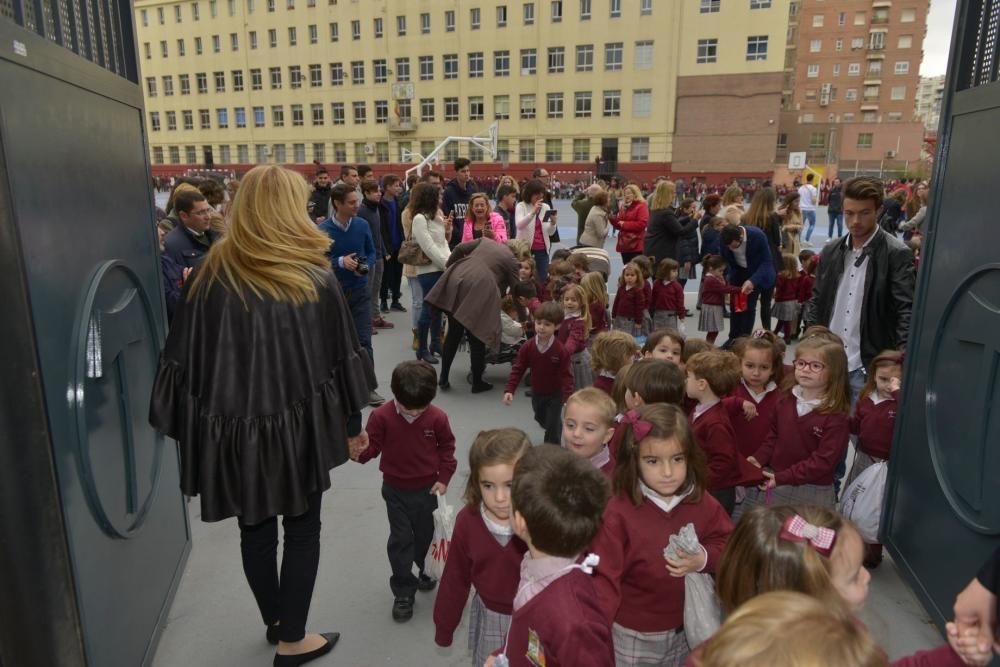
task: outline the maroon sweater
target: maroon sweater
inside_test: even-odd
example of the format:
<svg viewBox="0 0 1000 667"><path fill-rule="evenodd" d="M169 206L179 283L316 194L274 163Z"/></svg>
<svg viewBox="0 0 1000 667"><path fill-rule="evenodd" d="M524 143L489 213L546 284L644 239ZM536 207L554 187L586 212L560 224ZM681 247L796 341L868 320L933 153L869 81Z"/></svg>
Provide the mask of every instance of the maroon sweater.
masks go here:
<svg viewBox="0 0 1000 667"><path fill-rule="evenodd" d="M506 654L512 667L561 667L607 667L614 664L614 650L610 625L601 610L592 576L577 569L559 577L522 607L514 612L507 638ZM533 662L529 657L529 633L533 633L539 644L537 650L544 654L544 660ZM597 565L596 573L602 565Z"/></svg>
<svg viewBox="0 0 1000 667"><path fill-rule="evenodd" d="M643 287L637 287L630 289L626 289L623 285L618 291L615 297L612 310L612 317L625 317L631 319L639 326L643 323L644 315L647 305L644 289Z"/></svg>
<svg viewBox="0 0 1000 667"><path fill-rule="evenodd" d="M591 314L591 322L592 326L591 331L592 336L605 331L609 330L609 326L606 305L595 301L588 306Z"/></svg>
<svg viewBox="0 0 1000 667"><path fill-rule="evenodd" d="M613 398L613 389L615 380L616 379L600 375L596 375L593 382L593 387L597 388L603 391Z"/></svg>
<svg viewBox="0 0 1000 667"><path fill-rule="evenodd" d="M739 288L728 284L711 275L705 275L703 279L702 288L702 303L709 305L724 305L726 295L739 292Z"/></svg>
<svg viewBox="0 0 1000 667"><path fill-rule="evenodd" d="M793 278L787 278L782 271L777 277L773 299L775 303L789 301L798 301L800 294L800 286L801 278L797 275Z"/></svg>
<svg viewBox="0 0 1000 667"><path fill-rule="evenodd" d="M689 415L696 441L705 452L709 468L708 488L713 491L738 486L757 484L764 480L763 474L740 453L736 443L736 436L726 408L720 401L694 420L694 410Z"/></svg>
<svg viewBox="0 0 1000 667"><path fill-rule="evenodd" d="M759 403L755 400L741 381L729 396L739 401L723 402L729 409L730 420L736 436L737 447L744 458L753 455L768 437L778 402L783 394L777 389L768 392ZM758 414L754 419L747 420L742 409L742 401L748 401L755 404Z"/></svg>
<svg viewBox="0 0 1000 667"><path fill-rule="evenodd" d="M570 368L570 356L558 340L553 340L551 347L543 354L538 351L537 338L533 337L522 345L514 362L505 389L506 393L514 394L525 372L530 368L532 389L535 395L542 396L561 392L563 401L567 400L573 391L573 380Z"/></svg>
<svg viewBox="0 0 1000 667"><path fill-rule="evenodd" d="M557 336L559 341L565 349L567 354L571 356L586 349L587 338L585 334L585 323L583 319L578 317L564 319L559 328Z"/></svg>
<svg viewBox="0 0 1000 667"><path fill-rule="evenodd" d="M769 436L753 456L763 466L769 466L775 473L775 485L828 485L833 483L836 467L843 458L848 445L850 430L849 416L845 414L821 414L814 410L801 417L796 414L796 397L789 393L781 397L776 408Z"/></svg>
<svg viewBox="0 0 1000 667"><path fill-rule="evenodd" d="M430 486L437 482L447 485L458 465L454 456L455 438L451 430L447 415L440 409L431 404L411 425L397 413L395 401L390 400L371 412L366 427L370 445L359 455L358 462L365 463L381 454L380 469L387 484L404 489L414 489Z"/></svg>
<svg viewBox="0 0 1000 667"><path fill-rule="evenodd" d="M595 583L602 607L608 619L630 629L642 632L661 632L678 628L683 625L684 593L684 578L670 576L663 553L671 535L676 533L686 524L693 523L700 543L707 550L708 560L703 572L712 574L734 525L720 504L706 492L697 503L683 501L668 513L645 497L637 508L626 496L618 495L610 500L604 514L601 528L590 550L600 555L600 564L595 570Z"/></svg>
<svg viewBox="0 0 1000 667"><path fill-rule="evenodd" d="M894 426L897 413L898 392L894 392L892 399L883 401L876 406L872 401L870 396L858 402L855 410L855 414L851 420L851 433L858 435L858 445L860 450L878 459L887 460L890 456Z"/></svg>
<svg viewBox="0 0 1000 667"><path fill-rule="evenodd" d="M651 279L643 281L643 287L645 303L645 308L648 309L652 303L653 281L654 280Z"/></svg>
<svg viewBox="0 0 1000 667"><path fill-rule="evenodd" d="M684 293L683 288L679 282L675 281L666 282L662 280L657 280L654 285L652 292L652 301L650 307L650 312L653 313L663 311L676 314L680 319L684 319L686 311L684 301Z"/></svg>
<svg viewBox="0 0 1000 667"><path fill-rule="evenodd" d="M489 530L478 510L471 510L466 507L458 513L443 575L440 582L434 606L435 640L437 645L445 647L452 644L454 632L461 620L462 613L468 600L470 586L474 586L485 607L497 613L510 615L520 579L520 566L527 547L518 537L513 536L506 546L501 545Z"/></svg>
<svg viewBox="0 0 1000 667"><path fill-rule="evenodd" d="M811 298L816 277L800 270L799 294L798 299L800 303L805 303Z"/></svg>

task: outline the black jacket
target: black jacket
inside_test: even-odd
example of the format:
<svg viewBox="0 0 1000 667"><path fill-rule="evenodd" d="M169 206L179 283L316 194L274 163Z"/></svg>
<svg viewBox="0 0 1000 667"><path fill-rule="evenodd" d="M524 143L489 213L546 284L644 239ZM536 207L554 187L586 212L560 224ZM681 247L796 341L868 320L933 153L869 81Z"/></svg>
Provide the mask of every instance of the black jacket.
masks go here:
<svg viewBox="0 0 1000 667"><path fill-rule="evenodd" d="M478 192L474 181L470 178L465 188L461 187L457 179L453 179L445 186L443 195L442 210L445 217L452 213L454 214L454 224L452 238L449 243L452 249L460 243L462 234L462 222L466 216L468 204L472 196Z"/></svg>
<svg viewBox="0 0 1000 667"><path fill-rule="evenodd" d="M695 237L695 244L694 253L690 261L697 261L697 223L689 218L683 223L677 219L676 210L672 207L651 211L644 240L644 255L655 257L656 266L664 259L669 258L682 262L679 252L679 244L682 239L693 233Z"/></svg>
<svg viewBox="0 0 1000 667"><path fill-rule="evenodd" d="M307 204L307 208L311 219L315 220L316 218L329 216L330 202L332 188L332 184L325 187L320 187L314 183L313 189Z"/></svg>
<svg viewBox="0 0 1000 667"><path fill-rule="evenodd" d="M387 249L387 243L390 237L389 225L389 212L387 206L363 198L359 206L358 216L367 221L372 234L378 259L384 259L388 255L392 254L391 250Z"/></svg>
<svg viewBox="0 0 1000 667"><path fill-rule="evenodd" d="M915 278L913 259L910 249L894 236L878 230L868 249L869 262L866 273L865 288L861 317L860 340L861 355L865 367L883 350L905 349L909 335ZM827 244L822 253L811 298L805 306L803 320L806 326L817 324L829 327L839 285L844 273L846 260L852 238L848 235L841 240Z"/></svg>
<svg viewBox="0 0 1000 667"><path fill-rule="evenodd" d="M842 213L842 204L843 200L842 191L842 186L833 186L829 193L828 204L828 214L837 214Z"/></svg>
<svg viewBox="0 0 1000 667"><path fill-rule="evenodd" d="M176 227L164 237L164 254L168 256L178 265L182 268L193 268L199 265L212 244L218 239L218 234L210 229L201 237L197 237L182 223Z"/></svg>

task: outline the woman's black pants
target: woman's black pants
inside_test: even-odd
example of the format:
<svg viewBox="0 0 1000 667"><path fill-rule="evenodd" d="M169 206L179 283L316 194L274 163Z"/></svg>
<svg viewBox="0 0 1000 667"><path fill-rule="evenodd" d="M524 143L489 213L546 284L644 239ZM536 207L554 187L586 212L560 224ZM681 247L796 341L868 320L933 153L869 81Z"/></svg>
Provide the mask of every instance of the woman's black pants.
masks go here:
<svg viewBox="0 0 1000 667"><path fill-rule="evenodd" d="M762 329L767 330L771 330L772 318L772 307L774 288L760 291L760 313Z"/></svg>
<svg viewBox="0 0 1000 667"><path fill-rule="evenodd" d="M258 604L264 623L269 626L280 622L279 639L285 642L298 642L305 636L305 627L318 568L320 549L320 512L322 493L318 492L307 496L308 510L299 516L283 516L282 523L284 530L283 555L279 580L277 561L278 532L276 516L257 524L247 525L240 521L242 559L245 575Z"/></svg>
<svg viewBox="0 0 1000 667"><path fill-rule="evenodd" d="M461 343L467 332L466 328L454 317L449 314L448 323L448 328L443 347L441 373L441 382L448 381L451 366ZM473 381L473 385L478 385L483 382L482 378L486 365L486 353L485 344L469 332L468 336L471 361L471 369Z"/></svg>

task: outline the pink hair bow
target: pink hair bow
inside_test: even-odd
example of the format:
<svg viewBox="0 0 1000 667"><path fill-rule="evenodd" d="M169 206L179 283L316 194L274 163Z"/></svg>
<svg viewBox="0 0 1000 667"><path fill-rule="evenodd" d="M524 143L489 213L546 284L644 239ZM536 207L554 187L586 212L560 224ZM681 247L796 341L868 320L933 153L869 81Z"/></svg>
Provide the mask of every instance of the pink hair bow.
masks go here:
<svg viewBox="0 0 1000 667"><path fill-rule="evenodd" d="M781 539L798 543L807 543L817 552L824 556L829 557L836 541L836 532L829 528L819 527L809 523L799 515L793 515L785 520L779 535Z"/></svg>
<svg viewBox="0 0 1000 667"><path fill-rule="evenodd" d="M622 421L632 427L633 435L633 439L636 444L646 438L652 429L652 424L641 418L637 410L629 410L624 416Z"/></svg>

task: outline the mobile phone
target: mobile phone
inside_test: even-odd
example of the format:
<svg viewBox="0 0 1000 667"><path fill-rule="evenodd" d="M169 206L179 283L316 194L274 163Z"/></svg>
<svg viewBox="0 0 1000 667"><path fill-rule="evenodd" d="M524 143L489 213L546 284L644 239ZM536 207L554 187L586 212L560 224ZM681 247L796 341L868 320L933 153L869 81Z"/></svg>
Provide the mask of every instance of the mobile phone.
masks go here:
<svg viewBox="0 0 1000 667"><path fill-rule="evenodd" d="M556 213L555 209L550 209L545 212L543 219L544 222L549 222Z"/></svg>

